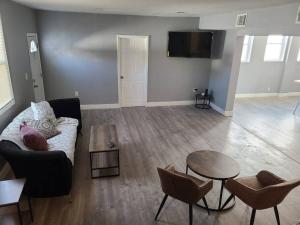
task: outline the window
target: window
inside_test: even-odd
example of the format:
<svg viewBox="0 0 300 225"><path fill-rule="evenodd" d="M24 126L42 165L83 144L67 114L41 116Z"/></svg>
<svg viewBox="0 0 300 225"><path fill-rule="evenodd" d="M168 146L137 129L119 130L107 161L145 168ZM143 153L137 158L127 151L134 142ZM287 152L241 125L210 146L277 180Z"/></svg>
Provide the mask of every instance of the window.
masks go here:
<svg viewBox="0 0 300 225"><path fill-rule="evenodd" d="M277 35L272 35L268 36L266 48L265 50L264 61L276 61L280 62L284 60L285 53L287 45L288 39L288 37L287 36Z"/></svg>
<svg viewBox="0 0 300 225"><path fill-rule="evenodd" d="M14 100L12 88L11 84L9 68L6 53L3 31L1 19L0 20L0 114L4 112L9 107L14 104Z"/></svg>
<svg viewBox="0 0 300 225"><path fill-rule="evenodd" d="M242 51L241 62L250 62L251 55L252 49L253 44L254 36L247 36L247 34L244 38L243 48Z"/></svg>
<svg viewBox="0 0 300 225"><path fill-rule="evenodd" d="M38 51L37 45L35 41L33 40L31 40L30 45L30 53L34 53Z"/></svg>
<svg viewBox="0 0 300 225"><path fill-rule="evenodd" d="M298 51L297 61L300 62L300 47Z"/></svg>

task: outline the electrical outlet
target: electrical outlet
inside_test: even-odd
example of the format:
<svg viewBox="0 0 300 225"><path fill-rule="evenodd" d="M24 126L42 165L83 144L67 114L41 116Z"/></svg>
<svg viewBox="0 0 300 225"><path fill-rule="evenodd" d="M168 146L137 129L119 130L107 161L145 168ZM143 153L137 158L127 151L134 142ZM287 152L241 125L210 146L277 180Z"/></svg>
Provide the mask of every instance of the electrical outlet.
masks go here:
<svg viewBox="0 0 300 225"><path fill-rule="evenodd" d="M193 88L192 90L194 93L198 91L198 89L197 88Z"/></svg>
<svg viewBox="0 0 300 225"><path fill-rule="evenodd" d="M77 91L75 91L75 97L78 97L79 96L79 92Z"/></svg>
<svg viewBox="0 0 300 225"><path fill-rule="evenodd" d="M25 73L25 80L28 80L29 78L28 73Z"/></svg>

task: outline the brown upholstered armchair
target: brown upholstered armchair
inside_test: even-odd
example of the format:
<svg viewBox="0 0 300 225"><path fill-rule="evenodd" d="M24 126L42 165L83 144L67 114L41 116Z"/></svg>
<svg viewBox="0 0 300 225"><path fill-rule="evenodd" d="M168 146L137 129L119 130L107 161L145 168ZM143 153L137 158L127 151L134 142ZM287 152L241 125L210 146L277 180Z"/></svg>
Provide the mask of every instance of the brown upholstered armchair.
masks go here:
<svg viewBox="0 0 300 225"><path fill-rule="evenodd" d="M190 225L192 225L193 219L193 213L192 206L202 199L206 207L209 215L209 212L205 196L213 187L213 183L211 180L207 181L203 181L196 178L192 176L181 173L175 170L174 166L168 166L164 169L158 167L158 173L160 178L162 189L165 194L154 220L157 220L158 216L166 201L169 196L189 204L189 217Z"/></svg>
<svg viewBox="0 0 300 225"><path fill-rule="evenodd" d="M232 194L227 200L222 207L223 208L228 204L231 199L235 196L239 198L246 204L253 208L251 218L250 225L254 225L256 210L260 210L269 208L274 207L275 214L278 225L280 225L280 220L277 205L280 204L291 190L299 185L300 185L300 180L287 181L267 171L261 171L255 176L234 179L230 179L226 182L225 186Z"/></svg>

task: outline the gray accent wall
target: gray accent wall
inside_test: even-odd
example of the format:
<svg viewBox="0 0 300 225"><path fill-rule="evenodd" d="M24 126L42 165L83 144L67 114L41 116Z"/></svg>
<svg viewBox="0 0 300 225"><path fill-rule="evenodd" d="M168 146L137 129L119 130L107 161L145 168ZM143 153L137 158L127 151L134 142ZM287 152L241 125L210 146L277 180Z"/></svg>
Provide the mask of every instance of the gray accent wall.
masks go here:
<svg viewBox="0 0 300 225"><path fill-rule="evenodd" d="M149 58L148 91L148 102L193 100L193 88L204 89L208 87L211 59L167 58L168 31L185 30L198 30L198 18L171 18L113 15L57 12L45 11L38 11L37 16L39 37L41 48L42 63L45 82L45 90L47 99L73 97L75 91L79 91L81 104L109 104L118 103L117 51L117 35L150 35Z"/></svg>
<svg viewBox="0 0 300 225"><path fill-rule="evenodd" d="M213 59L211 65L211 72L209 82L209 89L213 97L213 104L226 111L226 107L229 89L231 80L232 70L239 70L239 64L233 66L235 54L237 53L235 51L238 46L238 42L241 46L241 41L237 42L236 31L227 31L226 33L224 45L223 56L219 59ZM237 54L241 54L240 50Z"/></svg>
<svg viewBox="0 0 300 225"><path fill-rule="evenodd" d="M25 108L29 106L34 97L31 79L31 71L28 51L26 34L32 32L36 32L35 14L33 10L8 0L1 0L0 5L0 10L2 21L7 54L15 101L15 105L8 110L4 114L0 116L0 131L2 131L7 124L11 121L14 116ZM25 81L25 73L29 73L29 79Z"/></svg>
<svg viewBox="0 0 300 225"><path fill-rule="evenodd" d="M267 40L267 36L255 36L253 43L251 58L250 63L241 63L238 81L237 89L236 94L274 93L300 92L300 85L294 82L295 79L300 79L300 68L299 66L300 62L297 62L297 56L300 46L300 37L292 37L290 48L287 46L286 55L286 59L282 62L265 62L264 57Z"/></svg>
<svg viewBox="0 0 300 225"><path fill-rule="evenodd" d="M36 32L35 14L33 10L8 0L0 0L0 11L2 20L5 42L11 77L15 100L15 105L10 108L10 109L0 116L0 133L14 117L18 113L29 106L34 97L33 94L33 90L31 80L31 71L27 43L26 34L29 32ZM25 73L29 73L29 79L25 81ZM0 158L0 168L3 164L3 160Z"/></svg>

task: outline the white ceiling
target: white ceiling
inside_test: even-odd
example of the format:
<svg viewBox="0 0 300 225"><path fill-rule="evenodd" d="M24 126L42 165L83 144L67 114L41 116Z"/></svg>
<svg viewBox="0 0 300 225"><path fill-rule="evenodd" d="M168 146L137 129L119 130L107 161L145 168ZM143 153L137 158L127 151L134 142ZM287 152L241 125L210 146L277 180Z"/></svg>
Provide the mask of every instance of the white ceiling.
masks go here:
<svg viewBox="0 0 300 225"><path fill-rule="evenodd" d="M61 11L84 12L114 14L140 15L157 16L198 16L207 14L222 13L236 11L241 11L246 9L259 8L297 2L300 0L15 0L13 1L18 2L36 9ZM184 12L183 14L175 13L179 11Z"/></svg>

